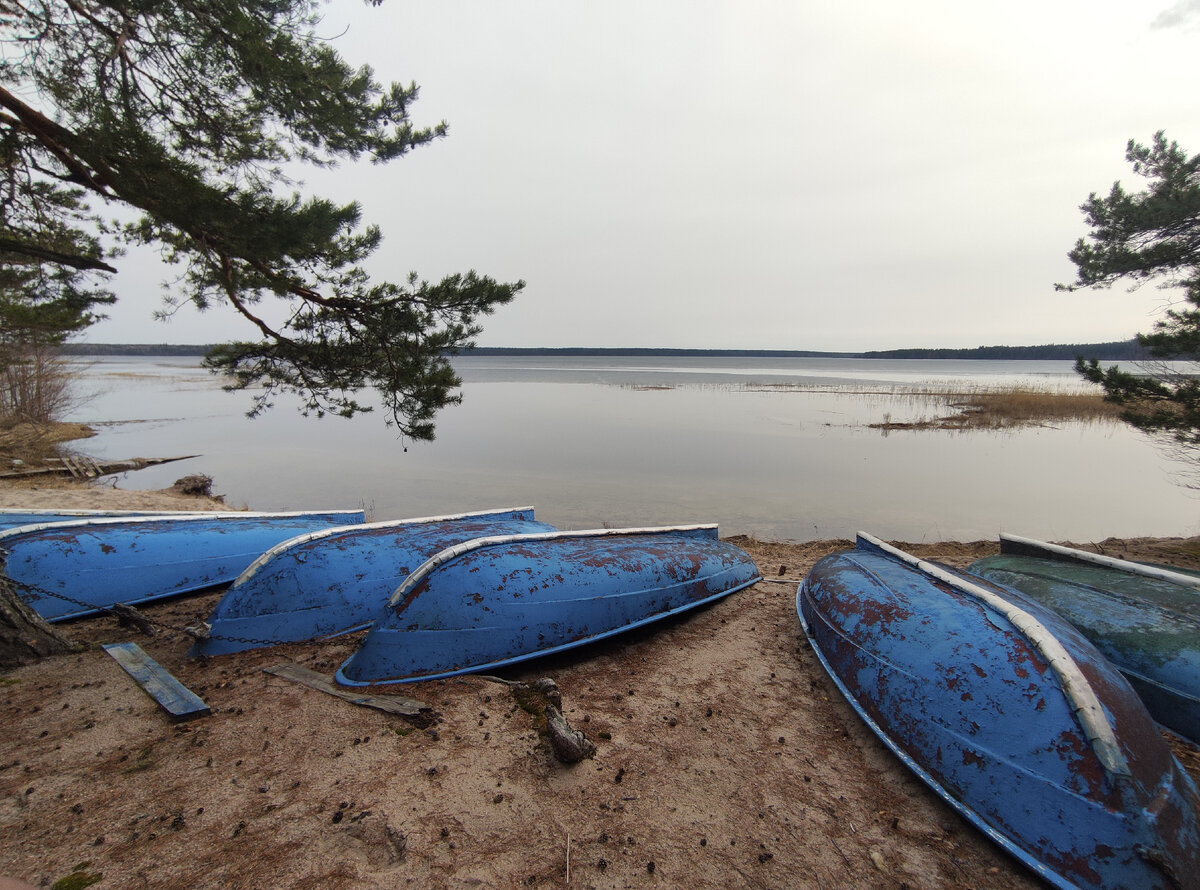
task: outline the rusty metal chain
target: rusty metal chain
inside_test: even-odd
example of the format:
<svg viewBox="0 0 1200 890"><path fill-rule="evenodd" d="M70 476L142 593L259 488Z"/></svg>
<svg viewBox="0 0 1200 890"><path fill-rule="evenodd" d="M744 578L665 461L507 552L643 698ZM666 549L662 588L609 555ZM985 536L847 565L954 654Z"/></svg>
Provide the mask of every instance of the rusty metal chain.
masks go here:
<svg viewBox="0 0 1200 890"><path fill-rule="evenodd" d="M11 583L18 588L41 595L53 597L90 610L115 616L113 606L129 604L114 603L110 606L104 606L78 599L63 593L54 591L26 582L10 579ZM209 633L205 638L265 646L270 646L299 641L248 638L213 634ZM170 624L143 614L143 618L151 624L164 629L178 632L198 640L202 638L193 628Z"/></svg>

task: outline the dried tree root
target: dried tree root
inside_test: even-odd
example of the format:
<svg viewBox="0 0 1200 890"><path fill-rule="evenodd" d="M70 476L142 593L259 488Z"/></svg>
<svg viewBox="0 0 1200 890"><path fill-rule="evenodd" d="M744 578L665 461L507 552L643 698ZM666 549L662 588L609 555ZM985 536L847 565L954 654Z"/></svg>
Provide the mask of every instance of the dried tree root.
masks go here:
<svg viewBox="0 0 1200 890"><path fill-rule="evenodd" d="M47 623L31 608L21 600L6 580L0 577L0 669L6 669L44 657L72 651L73 644Z"/></svg>
<svg viewBox="0 0 1200 890"><path fill-rule="evenodd" d="M581 731L571 728L562 711L562 701L561 694L554 680L550 678L541 678L531 684L507 680L492 676L485 676L481 678L509 686L519 706L530 714L539 733L547 737L557 758L563 763L572 764L595 755L596 747Z"/></svg>
<svg viewBox="0 0 1200 890"><path fill-rule="evenodd" d="M561 762L569 764L593 757L596 752L596 746L587 739L583 732L571 728L566 719L554 705L548 704L545 709L548 735L556 756Z"/></svg>

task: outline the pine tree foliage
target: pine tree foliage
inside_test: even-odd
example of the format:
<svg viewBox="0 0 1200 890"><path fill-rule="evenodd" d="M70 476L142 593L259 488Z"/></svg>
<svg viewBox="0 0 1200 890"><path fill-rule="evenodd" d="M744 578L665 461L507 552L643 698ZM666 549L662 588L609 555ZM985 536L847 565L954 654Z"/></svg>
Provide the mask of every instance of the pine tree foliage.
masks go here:
<svg viewBox="0 0 1200 890"><path fill-rule="evenodd" d="M1137 374L1114 367L1101 368L1097 360L1078 359L1077 370L1087 379L1102 385L1109 400L1124 406L1123 418L1146 431L1169 433L1182 442L1200 445L1200 379L1165 361L1169 359L1200 361L1200 155L1191 157L1160 130L1148 146L1129 140L1126 156L1136 174L1147 180L1144 191L1130 193L1117 181L1105 197L1094 193L1080 207L1091 230L1068 254L1079 272L1076 282L1058 288L1108 287L1122 280L1136 287L1152 280L1164 288L1181 290L1182 298L1171 306L1149 334L1138 334L1138 341L1162 361L1144 365Z"/></svg>
<svg viewBox="0 0 1200 890"><path fill-rule="evenodd" d="M408 117L417 86L380 85L369 67L353 68L314 30L319 22L317 0L0 0L0 157L2 165L0 272L66 276L76 297L86 295L83 318L112 294L83 284L116 271L115 254L104 249L101 236L159 246L165 259L182 270L171 305L224 306L243 317L251 334L210 353L206 364L231 375L231 388L259 387L251 414L266 408L280 391L299 393L306 412L352 415L369 409L356 394L373 386L402 435L430 440L437 409L457 401L458 381L446 358L480 333L480 318L512 299L524 283L503 284L471 271L431 283L412 275L400 283L373 282L361 266L382 241L378 227L362 224L359 205L300 195L290 177L302 163L322 167L362 159L384 164L445 135L446 124L418 129ZM137 212L133 222L112 220L115 207ZM106 218L92 208L90 200L110 211ZM276 302L286 310L263 311Z"/></svg>

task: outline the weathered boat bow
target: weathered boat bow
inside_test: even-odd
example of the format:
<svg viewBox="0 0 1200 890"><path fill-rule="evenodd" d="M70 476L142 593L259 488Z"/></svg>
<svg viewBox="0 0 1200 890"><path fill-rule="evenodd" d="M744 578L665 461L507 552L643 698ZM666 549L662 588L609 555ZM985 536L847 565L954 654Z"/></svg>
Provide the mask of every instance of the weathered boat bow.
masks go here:
<svg viewBox="0 0 1200 890"><path fill-rule="evenodd" d="M1002 555L1023 556L1109 569L1124 574L1165 581L1177 586L1200 592L1200 575L1166 566L1134 562L1097 553L1093 553L1008 533L1002 533L999 537Z"/></svg>
<svg viewBox="0 0 1200 890"><path fill-rule="evenodd" d="M968 571L1006 589L1013 590L1055 612L1081 632L1110 661L1120 669L1158 722L1200 745L1200 577L1163 566L1146 565L1011 535L1001 535L1001 554L974 561Z"/></svg>
<svg viewBox="0 0 1200 890"><path fill-rule="evenodd" d="M229 583L266 549L284 540L318 529L363 523L363 510L292 512L214 512L95 518L20 526L0 532L0 550L4 571L21 597L49 622L77 617L108 609L117 603L134 604Z"/></svg>
<svg viewBox="0 0 1200 890"><path fill-rule="evenodd" d="M575 647L712 602L761 580L754 563L744 551L718 539L716 526L686 526L669 528L598 530L498 536L473 540L444 550L423 564L395 591L358 650L337 672L337 682L351 685L431 679L498 667Z"/></svg>
<svg viewBox="0 0 1200 890"><path fill-rule="evenodd" d="M918 559L868 535L860 534L856 549L820 559L797 592L797 610L815 651L836 685L871 729L906 765L961 814L1042 877L1060 888L1176 888L1194 886L1200 873L1200 797L1124 677L1069 624L1031 600L975 577Z"/></svg>
<svg viewBox="0 0 1200 890"><path fill-rule="evenodd" d="M285 541L264 553L237 578L215 608L207 623L209 637L194 644L190 656L211 656L280 643L319 639L362 629L375 619L390 596L411 572L440 551L464 541L489 535L554 531L553 527L535 520L532 506L379 522L317 531Z"/></svg>

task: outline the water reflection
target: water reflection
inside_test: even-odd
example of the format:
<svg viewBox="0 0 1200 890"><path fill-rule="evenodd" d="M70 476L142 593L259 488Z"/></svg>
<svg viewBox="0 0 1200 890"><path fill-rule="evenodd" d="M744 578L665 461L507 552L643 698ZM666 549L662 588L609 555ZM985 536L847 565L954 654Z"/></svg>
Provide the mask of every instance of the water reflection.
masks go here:
<svg viewBox="0 0 1200 890"><path fill-rule="evenodd" d="M910 387L936 380L942 385L1074 384L1070 363L799 361L785 368L776 360L682 361L663 367L636 360L471 357L455 363L464 379L464 404L440 415L437 442L402 445L377 413L352 420L301 418L284 400L263 418L247 420L248 396L227 393L193 361L174 359L108 359L92 362L87 379L100 391L75 419L108 423L84 446L90 455L115 458L201 453L197 460L128 474L121 487L158 489L187 473L208 473L232 503L267 509L368 506L379 519L533 503L540 519L568 528L718 521L723 534L745 533L768 539L847 537L860 528L907 541L993 537L1000 531L1080 541L1116 535L1177 535L1197 532L1200 501L1172 481L1180 462L1163 457L1146 437L1122 425L1097 427L1074 424L1001 433L904 432L883 437L865 424L925 411L905 398Z"/></svg>

